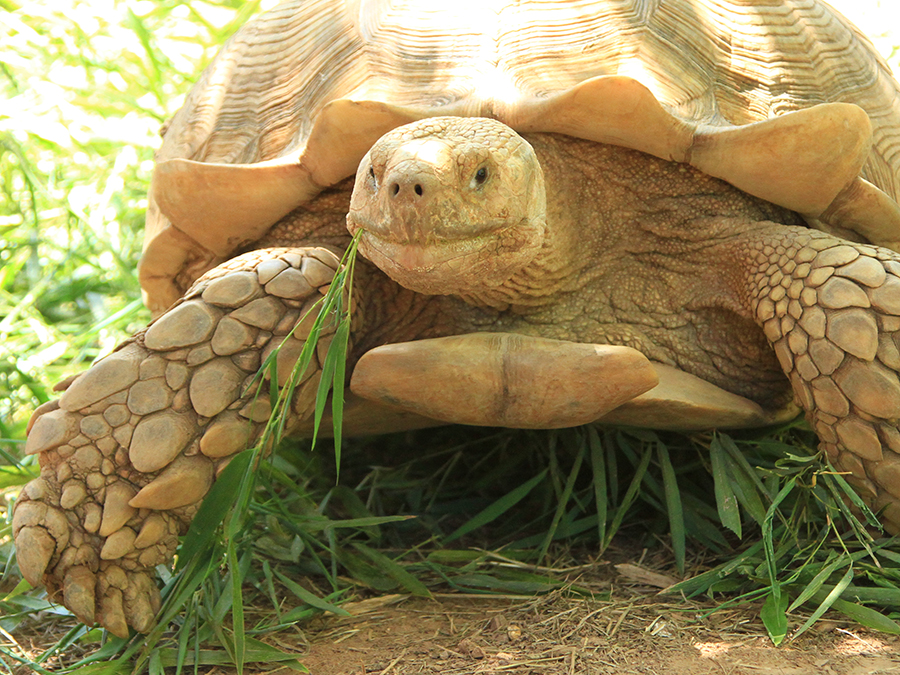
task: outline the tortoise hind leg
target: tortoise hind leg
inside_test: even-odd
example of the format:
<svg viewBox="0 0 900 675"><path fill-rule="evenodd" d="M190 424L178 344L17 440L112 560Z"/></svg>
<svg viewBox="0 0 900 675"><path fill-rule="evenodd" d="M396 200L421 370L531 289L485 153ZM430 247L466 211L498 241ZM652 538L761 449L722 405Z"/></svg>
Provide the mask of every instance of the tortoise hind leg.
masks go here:
<svg viewBox="0 0 900 675"><path fill-rule="evenodd" d="M773 347L809 420L821 440L821 446L839 470L849 472L848 479L871 507L882 511L882 519L891 531L900 531L900 378L900 255L886 249L843 241L819 232L798 228L777 226L764 230L741 251L751 309Z"/></svg>
<svg viewBox="0 0 900 675"><path fill-rule="evenodd" d="M290 339L286 336L331 281L340 260L328 249L266 249L241 256L209 272L165 315L71 383L57 404L49 404L35 414L26 445L28 454L40 454L41 476L24 487L12 517L20 569L30 584L45 584L49 592L89 625L96 621L118 636L127 637L130 626L145 633L152 625L160 601L152 568L173 558L179 534L183 534L222 465L256 438L269 414L268 399L246 391L264 357L280 343L278 378L285 381L302 347L312 319L302 321ZM292 403L298 420L311 412L320 373L315 359Z"/></svg>

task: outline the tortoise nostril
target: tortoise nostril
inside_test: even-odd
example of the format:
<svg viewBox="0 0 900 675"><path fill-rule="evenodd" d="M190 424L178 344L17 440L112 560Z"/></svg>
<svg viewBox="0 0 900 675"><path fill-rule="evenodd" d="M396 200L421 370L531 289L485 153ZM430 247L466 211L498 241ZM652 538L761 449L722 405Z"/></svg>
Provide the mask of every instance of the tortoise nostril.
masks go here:
<svg viewBox="0 0 900 675"><path fill-rule="evenodd" d="M393 197L397 197L401 192L401 190L406 191L410 189L409 183L404 183L401 186L401 182L394 182L390 184L390 195ZM412 191L418 196L422 196L424 193L424 186L420 183L415 183L412 187Z"/></svg>

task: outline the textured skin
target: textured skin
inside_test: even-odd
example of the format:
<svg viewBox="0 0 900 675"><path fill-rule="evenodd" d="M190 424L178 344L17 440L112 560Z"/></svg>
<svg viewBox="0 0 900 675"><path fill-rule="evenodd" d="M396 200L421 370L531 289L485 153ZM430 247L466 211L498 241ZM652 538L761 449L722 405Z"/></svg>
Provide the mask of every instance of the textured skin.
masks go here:
<svg viewBox="0 0 900 675"><path fill-rule="evenodd" d="M546 266L542 249L547 250L551 235L547 230L546 196L542 170L531 146L506 125L481 118L438 117L399 128L385 135L361 161L347 221L351 235L362 229L360 252L404 287L424 294L474 296L508 281L511 275L534 264ZM557 246L559 259L568 257L569 251ZM568 268L568 259L560 262Z"/></svg>
<svg viewBox="0 0 900 675"><path fill-rule="evenodd" d="M873 509L883 509L882 518L893 533L900 528L900 435L897 425L900 414L900 282L900 256L885 249L841 241L815 232L773 227L743 244L734 257L747 269L746 289L753 310L792 384L793 390L822 442L820 446L839 470L849 472L848 479Z"/></svg>
<svg viewBox="0 0 900 675"><path fill-rule="evenodd" d="M266 355L279 344L278 373L283 383L298 355L311 324L299 320L328 285L339 261L333 253L323 248L262 249L233 259L200 279L180 304L69 386L56 407L35 419L25 451L41 453L41 476L25 488L17 504L13 524L22 572L32 584L46 584L49 592L89 625L96 621L119 636L127 636L129 625L142 632L150 628L160 598L151 574L155 565L167 562L218 471L231 456L251 443L272 410L266 392L248 388ZM292 402L303 418L311 409L320 374L315 358ZM330 340L324 329L319 353L322 358ZM41 568L49 563L53 573L43 576ZM284 337L299 323L291 338Z"/></svg>

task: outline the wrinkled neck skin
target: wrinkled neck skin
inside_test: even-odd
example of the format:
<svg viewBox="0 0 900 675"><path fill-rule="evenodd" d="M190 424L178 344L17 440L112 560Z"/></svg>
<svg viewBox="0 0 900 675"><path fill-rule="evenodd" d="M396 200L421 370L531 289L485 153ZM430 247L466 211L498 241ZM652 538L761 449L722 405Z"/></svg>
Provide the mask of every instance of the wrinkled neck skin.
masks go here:
<svg viewBox="0 0 900 675"><path fill-rule="evenodd" d="M654 361L676 367L765 405L778 407L788 394L783 372L746 306L744 271L729 254L737 242L754 237L762 223L802 224L797 215L747 195L723 182L685 166L652 158L637 152L555 135L526 135L541 163L547 187L547 235L539 256L500 287L462 300L479 307L500 309L489 329L576 341L623 345L636 348Z"/></svg>
<svg viewBox="0 0 900 675"><path fill-rule="evenodd" d="M551 304L559 293L578 290L580 269L590 263L590 257L580 253L577 234L572 227L560 228L557 224L573 216L568 212L569 207L564 200L559 199L559 193L553 191L555 186L551 184L548 188L548 197L546 226L542 245L532 260L523 268L514 273L510 278L496 286L483 285L478 291L456 295L468 304L476 307L519 314L526 314Z"/></svg>
<svg viewBox="0 0 900 675"><path fill-rule="evenodd" d="M526 137L534 149L543 171L546 193L546 224L542 245L532 260L502 283L491 287L485 284L476 291L455 295L468 304L477 307L516 314L528 314L556 303L560 294L576 292L584 286L589 275L585 274L596 260L602 240L589 241L584 235L583 227L599 230L595 219L599 216L595 203L584 201L581 186L595 184L604 167L581 161L574 161L565 150L571 139L540 134Z"/></svg>

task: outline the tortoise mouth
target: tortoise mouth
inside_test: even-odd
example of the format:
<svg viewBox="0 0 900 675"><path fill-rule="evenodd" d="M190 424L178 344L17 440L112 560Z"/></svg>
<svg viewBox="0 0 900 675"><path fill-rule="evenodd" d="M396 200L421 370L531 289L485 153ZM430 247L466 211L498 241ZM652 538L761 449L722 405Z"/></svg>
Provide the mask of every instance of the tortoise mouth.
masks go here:
<svg viewBox="0 0 900 675"><path fill-rule="evenodd" d="M473 256L477 256L487 243L482 237L423 243L415 242L399 242L384 238L377 233L364 229L360 241L360 250L363 255L383 268L381 261L387 261L391 267L398 267L410 272L427 273L444 266L451 267Z"/></svg>
<svg viewBox="0 0 900 675"><path fill-rule="evenodd" d="M351 211L347 218L348 229L352 235L359 230L387 246L396 247L409 246L435 250L440 250L471 246L472 242L479 242L491 238L504 238L507 232L524 223L512 222L507 218L496 218L488 221L472 222L463 222L450 218L429 217L390 219L379 217L373 218L367 214Z"/></svg>
<svg viewBox="0 0 900 675"><path fill-rule="evenodd" d="M466 293L499 285L509 279L515 272L532 259L542 237L535 238L522 223L511 224L507 222L493 228L487 224L478 235L450 239L418 238L399 241L393 236L384 236L385 228L369 227L358 220L348 218L348 229L354 234L361 229L359 252L395 281L410 290L429 295L442 295Z"/></svg>

